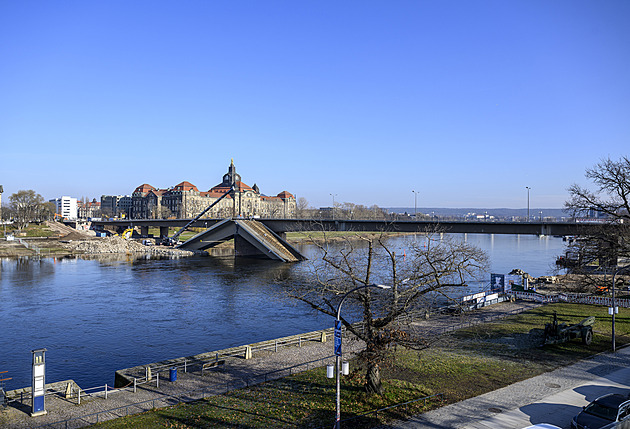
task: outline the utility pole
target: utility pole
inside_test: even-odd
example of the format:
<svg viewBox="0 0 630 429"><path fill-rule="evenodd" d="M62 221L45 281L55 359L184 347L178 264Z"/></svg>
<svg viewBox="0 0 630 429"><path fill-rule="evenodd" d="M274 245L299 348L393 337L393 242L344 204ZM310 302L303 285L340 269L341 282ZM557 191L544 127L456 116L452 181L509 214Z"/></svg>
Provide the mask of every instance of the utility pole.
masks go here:
<svg viewBox="0 0 630 429"><path fill-rule="evenodd" d="M531 221L530 220L530 187L526 186L527 192L527 222Z"/></svg>
<svg viewBox="0 0 630 429"><path fill-rule="evenodd" d="M417 192L414 190L411 191L414 193L414 220L417 220Z"/></svg>

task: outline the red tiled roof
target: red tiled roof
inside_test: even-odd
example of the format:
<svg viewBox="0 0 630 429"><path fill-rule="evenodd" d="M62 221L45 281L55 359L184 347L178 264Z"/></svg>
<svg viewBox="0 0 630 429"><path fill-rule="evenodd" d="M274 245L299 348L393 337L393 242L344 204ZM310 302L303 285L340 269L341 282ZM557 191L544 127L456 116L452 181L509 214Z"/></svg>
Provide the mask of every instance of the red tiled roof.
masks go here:
<svg viewBox="0 0 630 429"><path fill-rule="evenodd" d="M269 196L261 195L261 199L264 200L268 201L271 200L281 200L281 198L277 196Z"/></svg>
<svg viewBox="0 0 630 429"><path fill-rule="evenodd" d="M250 190L249 191L253 190L251 187L244 183L240 181L236 181L235 184L235 189L242 192ZM209 192L219 192L224 193L228 191L229 191L230 187L222 184L220 184L210 189Z"/></svg>
<svg viewBox="0 0 630 429"><path fill-rule="evenodd" d="M139 192L144 193L155 189L154 187L148 184L142 184L136 188L134 192Z"/></svg>
<svg viewBox="0 0 630 429"><path fill-rule="evenodd" d="M293 198L295 197L290 193L286 191L283 191L277 195L279 197L284 199Z"/></svg>
<svg viewBox="0 0 630 429"><path fill-rule="evenodd" d="M198 188L194 185L187 181L183 181L177 185L173 188L174 190L183 191L188 191L193 190L199 192Z"/></svg>

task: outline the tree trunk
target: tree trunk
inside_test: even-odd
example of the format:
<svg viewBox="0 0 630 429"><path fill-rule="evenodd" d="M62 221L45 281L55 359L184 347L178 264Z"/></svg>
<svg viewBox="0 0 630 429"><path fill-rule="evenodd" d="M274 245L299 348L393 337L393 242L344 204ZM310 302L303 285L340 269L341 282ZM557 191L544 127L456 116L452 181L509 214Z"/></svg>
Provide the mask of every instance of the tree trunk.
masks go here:
<svg viewBox="0 0 630 429"><path fill-rule="evenodd" d="M366 382L366 391L371 394L375 394L382 395L383 391L381 380L380 370L379 366L372 363L368 363Z"/></svg>

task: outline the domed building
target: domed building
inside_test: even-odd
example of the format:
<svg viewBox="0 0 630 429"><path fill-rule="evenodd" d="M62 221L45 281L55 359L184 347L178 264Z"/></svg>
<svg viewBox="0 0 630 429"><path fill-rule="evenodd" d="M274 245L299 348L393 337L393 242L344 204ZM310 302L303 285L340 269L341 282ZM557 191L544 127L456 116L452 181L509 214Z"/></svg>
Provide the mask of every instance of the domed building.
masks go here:
<svg viewBox="0 0 630 429"><path fill-rule="evenodd" d="M150 185L144 184L136 188L132 195L133 218L192 218L196 216L221 197L230 191L231 186L234 185L234 192L227 196L203 216L209 218L250 217L273 218L290 218L295 217L296 209L296 201L294 196L285 190L274 196L268 196L261 194L256 183L251 187L241 181L241 177L237 172L232 160L227 172L222 178L222 182L206 191L201 191L192 183L184 181L169 189L157 189Z"/></svg>

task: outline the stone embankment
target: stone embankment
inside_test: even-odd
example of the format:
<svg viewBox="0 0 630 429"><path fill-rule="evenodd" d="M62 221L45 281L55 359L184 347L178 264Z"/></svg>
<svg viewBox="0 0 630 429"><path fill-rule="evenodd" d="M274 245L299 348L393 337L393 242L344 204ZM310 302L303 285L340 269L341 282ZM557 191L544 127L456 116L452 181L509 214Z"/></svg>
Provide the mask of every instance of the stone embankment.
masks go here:
<svg viewBox="0 0 630 429"><path fill-rule="evenodd" d="M65 243L61 240L62 245L76 253L95 254L146 254L154 256L183 257L194 256L194 252L169 247L152 245L149 246L132 239L126 239L119 237L105 237L103 238L91 238L87 240L69 240Z"/></svg>

